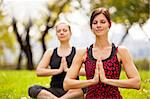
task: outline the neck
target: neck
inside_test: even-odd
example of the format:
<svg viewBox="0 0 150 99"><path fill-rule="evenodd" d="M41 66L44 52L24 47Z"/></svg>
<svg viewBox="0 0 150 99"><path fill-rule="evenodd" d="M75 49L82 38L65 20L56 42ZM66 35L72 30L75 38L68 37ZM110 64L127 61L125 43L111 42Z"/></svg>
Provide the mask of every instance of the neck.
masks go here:
<svg viewBox="0 0 150 99"><path fill-rule="evenodd" d="M61 42L60 47L60 48L67 49L65 48L70 48L72 46L68 43L70 42Z"/></svg>
<svg viewBox="0 0 150 99"><path fill-rule="evenodd" d="M96 39L95 46L102 49L111 45L111 42L109 41L107 36L102 36L104 37L96 37Z"/></svg>

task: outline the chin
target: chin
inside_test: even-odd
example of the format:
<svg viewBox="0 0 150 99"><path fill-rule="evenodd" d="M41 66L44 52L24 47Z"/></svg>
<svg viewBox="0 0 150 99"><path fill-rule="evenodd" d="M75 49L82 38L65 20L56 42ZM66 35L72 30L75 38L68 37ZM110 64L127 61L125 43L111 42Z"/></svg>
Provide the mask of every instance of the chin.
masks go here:
<svg viewBox="0 0 150 99"><path fill-rule="evenodd" d="M60 41L65 42L63 41L67 41L64 39L60 39Z"/></svg>
<svg viewBox="0 0 150 99"><path fill-rule="evenodd" d="M102 36L106 33L96 33L96 36Z"/></svg>
<svg viewBox="0 0 150 99"><path fill-rule="evenodd" d="M65 41L67 41L69 40L65 38L63 38L61 39L59 40L63 42Z"/></svg>

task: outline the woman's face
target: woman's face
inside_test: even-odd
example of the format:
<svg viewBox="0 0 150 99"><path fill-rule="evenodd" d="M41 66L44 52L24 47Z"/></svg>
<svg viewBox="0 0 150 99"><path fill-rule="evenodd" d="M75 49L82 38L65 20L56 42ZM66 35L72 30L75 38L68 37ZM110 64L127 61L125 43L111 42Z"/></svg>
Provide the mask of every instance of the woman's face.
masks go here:
<svg viewBox="0 0 150 99"><path fill-rule="evenodd" d="M71 36L71 32L69 28L69 26L64 23L61 23L57 25L56 28L56 34L60 42L67 41L69 41Z"/></svg>
<svg viewBox="0 0 150 99"><path fill-rule="evenodd" d="M105 16L102 14L98 14L100 15L97 15L94 19L92 23L92 30L96 36L101 36L108 33L110 24L109 23Z"/></svg>

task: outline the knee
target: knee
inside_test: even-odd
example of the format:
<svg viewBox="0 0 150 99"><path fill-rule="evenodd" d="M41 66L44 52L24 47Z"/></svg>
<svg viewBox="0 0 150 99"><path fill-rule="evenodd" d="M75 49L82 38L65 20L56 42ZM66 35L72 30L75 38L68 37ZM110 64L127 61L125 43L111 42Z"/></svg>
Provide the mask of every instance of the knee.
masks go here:
<svg viewBox="0 0 150 99"><path fill-rule="evenodd" d="M80 89L75 92L77 96L75 96L79 99L84 99L84 94L82 90Z"/></svg>
<svg viewBox="0 0 150 99"><path fill-rule="evenodd" d="M76 89L71 92L74 93L78 96L83 96L84 94L82 90L80 89Z"/></svg>
<svg viewBox="0 0 150 99"><path fill-rule="evenodd" d="M34 86L29 87L28 91L28 95L33 98L36 98L39 92L39 86L38 85L34 85Z"/></svg>

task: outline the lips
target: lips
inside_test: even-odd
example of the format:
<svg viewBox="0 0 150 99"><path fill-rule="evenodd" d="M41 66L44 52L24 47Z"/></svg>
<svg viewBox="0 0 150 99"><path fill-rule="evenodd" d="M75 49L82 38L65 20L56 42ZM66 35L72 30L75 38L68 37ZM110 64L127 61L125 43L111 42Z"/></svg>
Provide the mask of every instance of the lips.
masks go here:
<svg viewBox="0 0 150 99"><path fill-rule="evenodd" d="M95 30L99 32L103 31L103 29L97 29L99 30Z"/></svg>
<svg viewBox="0 0 150 99"><path fill-rule="evenodd" d="M61 38L65 38L65 36L58 36Z"/></svg>

